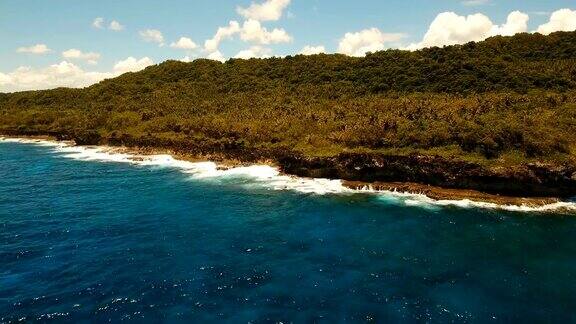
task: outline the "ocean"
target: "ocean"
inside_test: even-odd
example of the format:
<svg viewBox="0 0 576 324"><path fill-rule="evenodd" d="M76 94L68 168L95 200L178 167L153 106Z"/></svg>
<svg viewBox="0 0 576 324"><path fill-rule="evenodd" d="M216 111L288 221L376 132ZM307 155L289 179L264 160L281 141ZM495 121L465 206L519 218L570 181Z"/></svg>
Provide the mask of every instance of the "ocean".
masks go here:
<svg viewBox="0 0 576 324"><path fill-rule="evenodd" d="M163 155L138 160L127 154L114 154L99 148L84 148L46 142L0 140L0 322L94 322L301 323L354 323L358 322L441 323L576 322L576 210L573 203L537 209L497 206L469 202L433 201L422 196L393 193L356 192L343 188L338 181L301 179L284 176L271 167L257 166L222 170L214 164L182 162ZM553 213L559 207L575 210L574 215Z"/></svg>

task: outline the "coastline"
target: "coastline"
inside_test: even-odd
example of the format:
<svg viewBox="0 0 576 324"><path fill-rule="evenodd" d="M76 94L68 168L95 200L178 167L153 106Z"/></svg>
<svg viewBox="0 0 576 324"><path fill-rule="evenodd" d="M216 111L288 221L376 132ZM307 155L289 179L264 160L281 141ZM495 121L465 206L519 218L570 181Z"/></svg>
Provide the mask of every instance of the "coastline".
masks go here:
<svg viewBox="0 0 576 324"><path fill-rule="evenodd" d="M211 172L213 177L218 176L218 171L222 174L240 174L245 173L263 180L276 178L293 183L294 187L289 184L281 184L273 188L280 190L294 189L299 191L307 185L310 187L303 191L320 194L339 193L346 193L350 194L359 193L382 194L406 198L406 205L426 204L440 206L450 206L484 208L526 212L540 212L558 214L574 214L576 210L576 203L569 202L553 197L517 197L496 195L473 190L461 189L454 189L409 182L371 182L353 181L307 177L301 177L282 172L277 164L269 160L264 160L257 163L246 162L235 159L219 159L215 161L203 157L190 154L184 154L165 149L99 145L78 145L73 141L63 141L51 136L0 136L0 141L7 140L15 142L34 144L35 143L71 149L68 156L74 158L71 154L80 154L79 152L92 150L92 156L87 155L83 158L77 155L78 159L124 162L146 165L159 165L163 164L185 170L195 170L201 168L203 172ZM95 152L104 156L95 156Z"/></svg>
<svg viewBox="0 0 576 324"><path fill-rule="evenodd" d="M560 203L560 199L552 197L544 197L540 198L534 197L527 198L523 197L514 197L495 195L472 190L460 189L451 189L421 184L415 183L410 183L394 182L388 183L382 182L370 183L366 183L354 181L343 181L343 185L354 190L362 190L365 188L369 190L389 192L389 191L423 195L431 199L439 201L444 200L469 200L474 202L494 204L505 206L519 206L538 207Z"/></svg>
<svg viewBox="0 0 576 324"><path fill-rule="evenodd" d="M535 161L504 166L482 164L477 162L464 160L454 156L443 156L432 154L393 154L378 152L360 152L348 151L322 156L307 154L286 146L261 147L228 142L213 141L209 139L179 138L166 138L149 135L136 137L128 134L113 134L105 136L90 132L72 135L55 132L23 132L14 130L0 132L3 136L14 137L37 136L64 141L73 141L78 145L123 148L145 154L168 154L183 160L196 161L217 161L222 164L239 165L271 165L279 168L282 173L304 178L325 179L336 179L346 181L369 183L415 183L433 187L460 190L471 190L502 197L555 198L567 200L576 197L576 164L560 164Z"/></svg>

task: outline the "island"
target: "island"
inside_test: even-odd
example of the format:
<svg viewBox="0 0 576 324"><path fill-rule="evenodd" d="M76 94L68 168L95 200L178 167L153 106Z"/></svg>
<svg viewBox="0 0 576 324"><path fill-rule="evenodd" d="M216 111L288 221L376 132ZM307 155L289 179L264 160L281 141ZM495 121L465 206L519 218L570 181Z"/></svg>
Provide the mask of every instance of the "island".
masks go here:
<svg viewBox="0 0 576 324"><path fill-rule="evenodd" d="M82 89L65 88L0 94L0 136L50 136L59 140L73 140L79 145L104 145L125 147L144 152L167 152L184 158L245 163L266 163L276 165L285 173L297 176L341 179L351 188L366 187L427 193L433 196L443 192L449 196L460 190L465 197L492 200L502 197L543 199L565 199L576 195L576 32L557 32L548 36L527 33L452 46L428 48L417 51L387 50L356 57L335 54L301 55L260 59L231 59L223 63L200 58L190 63L167 61L138 72L125 74Z"/></svg>

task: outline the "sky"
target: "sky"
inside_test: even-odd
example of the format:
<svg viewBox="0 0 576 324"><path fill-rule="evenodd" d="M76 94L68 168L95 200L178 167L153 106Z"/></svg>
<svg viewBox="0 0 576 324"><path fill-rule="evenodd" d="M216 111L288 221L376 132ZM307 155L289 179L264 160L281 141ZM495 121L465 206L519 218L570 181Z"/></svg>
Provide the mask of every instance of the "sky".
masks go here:
<svg viewBox="0 0 576 324"><path fill-rule="evenodd" d="M0 92L56 88L60 86L83 87L126 72L139 70L169 59L188 61L198 58L208 58L222 61L232 58L262 57L325 53L341 53L353 56L362 56L366 53L391 48L414 50L425 47L450 45L482 40L493 35L513 35L519 32L539 32L545 35L555 31L576 31L576 2L572 0L375 0L145 0L107 0L89 1L67 0L0 0Z"/></svg>

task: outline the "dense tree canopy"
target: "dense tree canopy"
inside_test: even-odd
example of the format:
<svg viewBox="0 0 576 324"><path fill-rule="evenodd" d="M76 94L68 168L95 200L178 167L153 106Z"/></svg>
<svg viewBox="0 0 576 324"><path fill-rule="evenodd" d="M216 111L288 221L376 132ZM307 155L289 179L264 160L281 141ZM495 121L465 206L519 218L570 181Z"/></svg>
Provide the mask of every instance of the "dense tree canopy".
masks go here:
<svg viewBox="0 0 576 324"><path fill-rule="evenodd" d="M388 50L357 58L335 54L247 60L232 59L224 63L201 59L188 63L168 61L136 73L129 73L83 89L61 89L0 94L0 133L45 134L93 134L104 139L119 137L168 139L181 142L226 143L248 148L285 147L313 155L329 155L347 151L379 151L400 154L412 152L455 156L459 158L481 160L486 163L520 163L531 159L573 163L576 138L576 32L549 35L521 34L511 37L493 37L484 42L415 51Z"/></svg>

